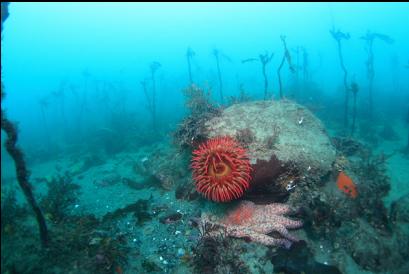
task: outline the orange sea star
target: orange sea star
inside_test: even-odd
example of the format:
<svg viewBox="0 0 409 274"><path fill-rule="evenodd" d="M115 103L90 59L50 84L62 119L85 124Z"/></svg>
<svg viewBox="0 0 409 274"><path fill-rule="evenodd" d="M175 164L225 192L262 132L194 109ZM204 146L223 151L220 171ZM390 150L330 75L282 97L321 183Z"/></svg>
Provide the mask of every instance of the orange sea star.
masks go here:
<svg viewBox="0 0 409 274"><path fill-rule="evenodd" d="M221 219L209 214L203 214L200 222L201 228L211 225L212 231L206 235L212 237L223 233L227 236L231 237L248 239L255 242L268 246L281 246L286 248L290 247L292 242L298 241L297 238L289 233L288 229L294 229L302 227L303 223L298 220L293 220L283 215L292 212L289 206L285 204L278 204L278 203L263 205L257 205L249 201L242 201L238 206ZM277 232L278 237L268 235L273 232Z"/></svg>

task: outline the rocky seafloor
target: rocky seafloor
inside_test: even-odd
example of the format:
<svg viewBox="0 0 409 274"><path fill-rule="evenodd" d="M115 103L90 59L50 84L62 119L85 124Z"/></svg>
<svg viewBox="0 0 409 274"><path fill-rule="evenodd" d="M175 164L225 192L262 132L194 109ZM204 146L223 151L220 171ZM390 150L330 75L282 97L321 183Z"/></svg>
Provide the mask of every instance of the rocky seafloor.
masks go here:
<svg viewBox="0 0 409 274"><path fill-rule="evenodd" d="M267 246L244 239L238 239L224 236L204 238L194 221L204 213L223 215L239 202L216 204L203 198L195 191L190 168L191 151L175 146L171 140L108 156L101 154L72 154L31 167L34 190L46 217L51 234L51 245L46 249L40 249L37 227L16 186L12 172L2 172L2 273L274 273L408 273L409 239L409 190L396 191L395 183L402 186L402 178L409 178L408 170L401 165L401 172L397 173L398 165L409 161L398 154L386 155L393 149L390 143L383 144L384 152L373 151L369 145L361 140L344 138L327 132L319 120L305 108L288 101L280 103L248 103L244 105L233 105L207 124L208 137L230 134L248 148L251 160L257 170L257 158L266 161L274 172L257 177L260 181L258 190L251 189L243 198L261 204L280 202L297 209L293 219L303 220L303 228L290 232L300 240L292 244L290 248ZM357 186L359 195L353 199L338 188L336 182L340 169L348 174ZM12 167L2 161L2 170L12 171ZM272 110L260 113L257 107ZM271 162L272 154L277 159Z"/></svg>

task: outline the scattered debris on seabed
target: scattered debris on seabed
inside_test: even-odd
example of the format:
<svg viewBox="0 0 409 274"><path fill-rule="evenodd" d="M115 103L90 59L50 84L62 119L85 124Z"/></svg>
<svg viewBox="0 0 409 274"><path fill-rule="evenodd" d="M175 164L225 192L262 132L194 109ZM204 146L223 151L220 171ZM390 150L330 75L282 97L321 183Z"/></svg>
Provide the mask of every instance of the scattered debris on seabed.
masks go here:
<svg viewBox="0 0 409 274"><path fill-rule="evenodd" d="M20 202L17 191L7 183L2 188L2 250L15 250L2 258L2 272L35 273L77 272L92 273L256 273L349 273L356 271L382 272L394 269L403 271L407 266L406 258L409 254L408 214L407 197L394 202L390 213L382 201L390 189L390 179L386 171L388 156L372 153L365 144L337 137L325 144L335 151L328 154L334 163L329 167L304 158L287 163L267 176L276 176L269 182L281 184L278 188L261 184L256 186L268 191L268 196L277 197L274 205L265 192L251 191L244 196L254 202L235 202L220 204L208 201L195 191L189 170L190 154L171 143L159 143L130 152L119 153L85 169L79 168L69 157L58 160L58 168L50 161L45 168L33 172L32 177L38 186L37 193L51 232L52 242L48 249L42 251L37 242L35 223L24 204ZM348 175L348 183L352 182L357 189L356 195L350 196L336 184L341 171ZM274 146L265 146L273 153L279 149L285 137L278 130ZM249 144L261 139L242 135L242 142ZM303 127L312 122L309 112L304 114ZM273 216L271 225L264 222L268 216ZM298 119L293 120L294 126L300 126ZM280 163L278 158L268 164ZM234 214L236 205L241 213ZM251 129L253 136L260 134ZM292 212L290 217L281 215ZM51 170L55 170L47 174L43 170ZM242 217L251 210L250 216Z"/></svg>

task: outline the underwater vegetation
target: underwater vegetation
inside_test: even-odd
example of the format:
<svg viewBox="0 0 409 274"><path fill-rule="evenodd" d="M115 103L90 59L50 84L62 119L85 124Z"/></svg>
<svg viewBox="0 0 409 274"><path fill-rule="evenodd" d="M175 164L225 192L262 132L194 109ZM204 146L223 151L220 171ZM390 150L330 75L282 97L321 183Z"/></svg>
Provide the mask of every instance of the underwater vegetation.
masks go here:
<svg viewBox="0 0 409 274"><path fill-rule="evenodd" d="M54 178L48 182L48 192L40 201L46 219L49 223L50 238L46 249L40 248L33 237L32 225L27 222L27 209L17 205L13 193L9 192L6 198L2 200L2 228L2 233L11 233L15 236L2 241L2 252L8 253L7 250L13 247L20 251L10 256L9 263L4 263L2 258L2 272L13 271L20 273L53 273L69 269L79 269L83 272L96 273L112 273L116 268L125 266L127 260L125 256L127 249L125 235L118 233L112 225L104 221L106 217L99 221L95 216L86 214L77 215L73 213L74 204L78 201L79 186L72 183L69 174ZM26 261L16 264L20 256L26 256ZM25 232L21 234L15 231ZM32 261L39 262L33 264Z"/></svg>
<svg viewBox="0 0 409 274"><path fill-rule="evenodd" d="M193 257L191 262L195 273L249 273L249 270L239 257L240 251L234 246L234 242L226 234L222 233L214 234L215 230L213 225L208 223L201 223L198 224L200 235L196 245L192 249ZM209 236L212 234L213 232L213 236Z"/></svg>
<svg viewBox="0 0 409 274"><path fill-rule="evenodd" d="M40 202L40 205L44 213L46 218L50 220L54 223L58 223L62 221L66 218L69 211L75 204L78 200L78 194L80 187L78 184L73 183L73 177L67 173L63 175L58 175L54 177L50 180L46 182L48 190L47 196L43 197Z"/></svg>
<svg viewBox="0 0 409 274"><path fill-rule="evenodd" d="M344 63L344 59L342 49L342 45L341 41L343 40L347 40L351 39L349 33L344 33L339 30L335 32L335 29L331 29L330 32L332 36L336 41L337 42L339 59L341 68L342 68L344 75L343 80L345 91L344 112L344 126L348 127L348 111L349 99L348 78L348 72L346 68Z"/></svg>
<svg viewBox="0 0 409 274"><path fill-rule="evenodd" d="M262 66L262 73L264 80L264 99L267 99L268 95L268 79L266 71L266 67L268 63L270 63L273 57L274 57L274 53L268 54L270 53L266 52L263 54L259 54L259 58L250 58L243 60L242 59L242 63L245 63L259 60Z"/></svg>
<svg viewBox="0 0 409 274"><path fill-rule="evenodd" d="M354 75L350 85L348 80L349 74L345 64L342 43L343 40L347 41L351 38L350 34L337 30L333 27L330 31L331 35L337 43L338 55L341 68L343 72L343 83L345 92L344 105L344 126L346 129L349 125L349 113L350 109L349 105L350 101L350 93L352 93L353 99L352 116L351 135L353 135L355 130L355 125L357 113L357 96L359 88ZM365 63L367 71L368 85L368 114L369 119L373 119L373 83L375 74L373 44L374 40L378 39L392 45L395 41L388 35L378 33L374 33L368 30L366 35L359 37L366 42L366 50L368 55L367 60Z"/></svg>
<svg viewBox="0 0 409 274"><path fill-rule="evenodd" d="M360 38L365 41L367 49L368 55L368 57L366 62L367 70L367 76L369 83L368 92L369 90L369 116L372 117L373 115L373 83L375 74L374 63L374 58L373 45L375 40L378 39L387 43L387 44L391 44L395 42L394 41L390 36L384 34L376 33L372 32L368 30L366 34Z"/></svg>
<svg viewBox="0 0 409 274"><path fill-rule="evenodd" d="M223 87L222 77L221 68L220 64L221 60L226 60L230 62L231 62L230 58L219 50L220 49L215 49L211 52L214 56L216 61L217 75L218 75L219 89L220 102L223 106L224 102Z"/></svg>
<svg viewBox="0 0 409 274"><path fill-rule="evenodd" d="M290 71L294 73L295 71L295 69L293 65L291 60L291 56L289 51L287 47L286 38L286 36L282 35L280 38L283 44L284 50L284 52L282 60L277 70L278 79L279 85L279 95L282 100L283 96L282 84L281 75L281 70L286 60L289 67Z"/></svg>
<svg viewBox="0 0 409 274"><path fill-rule="evenodd" d="M189 115L183 120L181 125L177 129L174 133L174 141L179 147L186 148L191 148L195 144L199 142L204 140L204 125L205 121L212 117L216 116L221 110L211 101L210 92L212 91L205 91L201 88L195 85L192 85L183 90L183 93L186 99L185 104L189 111Z"/></svg>
<svg viewBox="0 0 409 274"><path fill-rule="evenodd" d="M1 107L1 128L7 135L7 139L5 143L5 147L7 151L13 159L16 171L18 183L23 192L26 199L34 213L39 227L41 243L44 248L48 245L49 238L47 226L41 210L32 192L32 187L29 181L29 171L28 171L22 150L17 146L18 134L16 125L7 118L5 111ZM3 24L8 16L8 7L9 3L5 3L1 2L1 31L3 31ZM1 100L3 101L5 94L3 83L1 81Z"/></svg>
<svg viewBox="0 0 409 274"><path fill-rule="evenodd" d="M151 116L152 124L152 129L153 131L157 131L157 112L156 107L157 103L156 78L156 74L158 69L162 67L160 63L155 61L151 63L150 67L151 77L150 81L151 87L151 92L148 91L148 81L146 80L141 81L140 83L142 87L145 98L147 102L147 108Z"/></svg>
<svg viewBox="0 0 409 274"><path fill-rule="evenodd" d="M350 89L352 93L353 97L353 111L352 118L351 131L351 135L352 137L355 131L356 120L357 112L357 95L359 91L359 87L357 83L354 81L352 81Z"/></svg>
<svg viewBox="0 0 409 274"><path fill-rule="evenodd" d="M6 235L14 233L18 226L18 220L26 217L28 213L26 209L17 203L16 194L15 190L9 190L1 194L1 236Z"/></svg>
<svg viewBox="0 0 409 274"><path fill-rule="evenodd" d="M195 52L189 47L187 50L186 55L188 66L189 80L189 84L192 85L193 83L192 71L191 66L191 61L195 54Z"/></svg>
<svg viewBox="0 0 409 274"><path fill-rule="evenodd" d="M22 152L16 145L17 140L18 136L16 126L12 122L8 120L5 114L2 109L1 120L1 127L7 134L8 138L5 145L8 152L12 157L15 163L18 182L20 187L22 190L36 217L39 226L41 242L44 247L48 245L49 238L47 226L42 212L36 201L32 192L32 187L28 181L29 175ZM2 89L2 96L4 94Z"/></svg>

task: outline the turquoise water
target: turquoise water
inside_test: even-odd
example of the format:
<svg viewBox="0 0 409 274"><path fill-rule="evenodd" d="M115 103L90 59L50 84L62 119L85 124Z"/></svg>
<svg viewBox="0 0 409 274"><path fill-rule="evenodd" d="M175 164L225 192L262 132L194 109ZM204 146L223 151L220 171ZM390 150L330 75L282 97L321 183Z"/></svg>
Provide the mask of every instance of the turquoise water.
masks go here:
<svg viewBox="0 0 409 274"><path fill-rule="evenodd" d="M409 254L409 66L409 3L12 3L2 4L2 30L1 53L2 79L1 187L2 201L2 273L362 273L409 273L409 266L405 259ZM233 174L243 188L241 194L207 195L199 188L201 178L192 173L192 152L220 134L230 136L246 154L251 170ZM26 180L47 226L49 241L45 247L39 236L36 216L22 191L13 160L6 148L7 131L6 118L18 126L18 147L24 154L24 164L30 173ZM224 176L238 167L224 155L208 165L212 185L231 180ZM273 202L294 209L285 218L275 206L269 216L267 208ZM257 238L261 235L284 240L287 244L269 244ZM245 201L245 216L231 217L240 201ZM216 226L222 236L197 228L205 223ZM275 224L283 224L298 240L287 238ZM236 226L253 234L238 234L229 230ZM302 227L289 227L288 219L302 222ZM218 220L206 221L205 215L218 216ZM270 227L263 234L253 227ZM224 204L208 197L224 197ZM350 181L339 181L341 171ZM346 191L341 184L358 190ZM232 149L232 143L225 142L226 149Z"/></svg>

